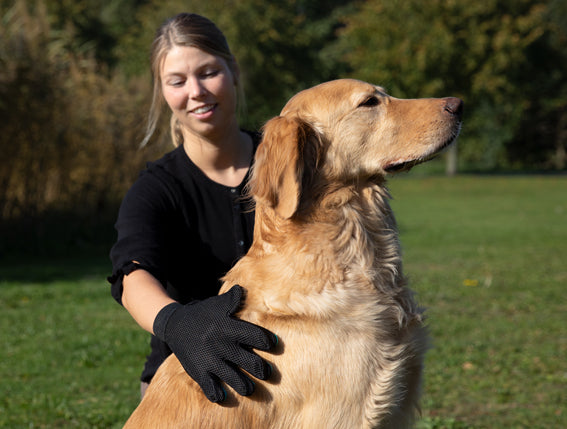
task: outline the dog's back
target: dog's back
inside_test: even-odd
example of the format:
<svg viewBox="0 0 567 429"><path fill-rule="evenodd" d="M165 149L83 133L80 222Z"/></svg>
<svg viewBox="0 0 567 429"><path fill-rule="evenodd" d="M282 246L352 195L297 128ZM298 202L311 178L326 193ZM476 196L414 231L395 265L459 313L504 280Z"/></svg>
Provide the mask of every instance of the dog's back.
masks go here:
<svg viewBox="0 0 567 429"><path fill-rule="evenodd" d="M256 201L256 220L253 246L226 276L222 292L238 283L247 290L245 304L238 317L263 326L278 335L280 342L275 352L257 352L275 368L269 381L256 381L256 390L251 397L241 397L229 389L228 400L221 405L209 403L173 355L167 359L154 378L143 400L125 427L274 428L402 428L411 425L416 412L426 340L421 313L404 281L396 227L384 185L385 172L408 166L435 153L457 136L460 121L454 100L413 100L417 106L389 97L379 88L357 81L344 80L328 83L301 93L289 102L280 117L272 119L265 127L264 139L258 150L250 189ZM412 118L413 132L402 129L408 109L421 113L422 121ZM414 135L414 146L394 141L402 134ZM381 104L390 106L379 112Z"/></svg>

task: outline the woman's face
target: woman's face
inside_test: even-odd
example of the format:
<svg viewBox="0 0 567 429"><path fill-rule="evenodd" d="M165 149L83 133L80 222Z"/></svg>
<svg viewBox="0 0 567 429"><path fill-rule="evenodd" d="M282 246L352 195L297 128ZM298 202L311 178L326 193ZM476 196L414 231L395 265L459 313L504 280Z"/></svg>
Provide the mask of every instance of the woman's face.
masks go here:
<svg viewBox="0 0 567 429"><path fill-rule="evenodd" d="M228 128L232 121L236 122L236 101L237 95L235 83L238 76L234 76L223 59L194 47L176 46L169 51L163 62L160 75L163 94L166 101L175 116L184 129L193 134L213 139Z"/></svg>

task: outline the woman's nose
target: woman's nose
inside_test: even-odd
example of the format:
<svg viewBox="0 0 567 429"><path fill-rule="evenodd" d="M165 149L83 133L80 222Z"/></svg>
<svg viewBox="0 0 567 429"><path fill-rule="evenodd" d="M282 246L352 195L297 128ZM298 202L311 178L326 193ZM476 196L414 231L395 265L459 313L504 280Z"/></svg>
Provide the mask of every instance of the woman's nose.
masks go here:
<svg viewBox="0 0 567 429"><path fill-rule="evenodd" d="M189 85L189 96L194 99L202 97L206 92L206 90L203 84L200 79L196 78L191 78L188 83Z"/></svg>

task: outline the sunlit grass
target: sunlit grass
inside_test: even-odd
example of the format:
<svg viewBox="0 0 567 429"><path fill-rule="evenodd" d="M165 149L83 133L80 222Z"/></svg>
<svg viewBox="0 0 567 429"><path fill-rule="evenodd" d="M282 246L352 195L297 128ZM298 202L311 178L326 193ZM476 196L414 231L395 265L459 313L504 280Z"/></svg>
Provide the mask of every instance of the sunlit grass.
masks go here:
<svg viewBox="0 0 567 429"><path fill-rule="evenodd" d="M56 276L67 277L64 265L59 273L50 269L49 281L34 280L34 271L45 272L41 267L19 267L30 272L31 281L24 271L18 281L6 280L0 282L0 331L0 354L2 364L0 368L0 427L13 428L52 428L56 427L101 428L120 427L139 399L138 380L147 348L147 338L124 311L110 298L103 274L98 268L88 273L89 265L84 263L85 274L76 274L74 279L55 280Z"/></svg>
<svg viewBox="0 0 567 429"><path fill-rule="evenodd" d="M405 256L405 270L423 305L427 307L428 320L434 344L428 355L425 391L423 405L425 420L422 427L527 428L564 427L567 419L563 409L566 401L567 365L564 358L567 350L566 320L567 308L563 290L567 279L565 256L567 249L567 177L488 177L464 176L455 178L394 179L391 185Z"/></svg>
<svg viewBox="0 0 567 429"><path fill-rule="evenodd" d="M390 182L404 253L405 271L426 310L434 347L428 353L420 428L453 429L478 428L566 428L567 352L565 285L567 281L567 177L503 177L460 176L452 179L403 176ZM147 336L111 298L104 278L110 270L103 254L100 262L87 259L54 263L21 261L18 265L0 266L0 428L119 428L136 405L139 397L138 377L148 350Z"/></svg>

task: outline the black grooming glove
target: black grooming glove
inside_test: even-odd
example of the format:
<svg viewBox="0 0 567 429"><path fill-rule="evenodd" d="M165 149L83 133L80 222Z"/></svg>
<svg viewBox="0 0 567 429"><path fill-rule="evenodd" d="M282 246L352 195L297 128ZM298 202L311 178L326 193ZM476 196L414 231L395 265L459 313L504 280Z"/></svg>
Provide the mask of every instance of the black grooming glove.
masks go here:
<svg viewBox="0 0 567 429"><path fill-rule="evenodd" d="M256 325L231 317L240 307L243 289L236 284L227 293L184 305L173 303L166 306L156 316L153 326L154 333L158 338L167 343L186 371L200 386L208 399L212 402L222 402L227 395L219 381L225 382L241 395L251 395L254 390L254 383L239 368L243 369L255 377L264 380L270 376L272 367L250 350L253 348L266 351L277 345L277 336Z"/></svg>

